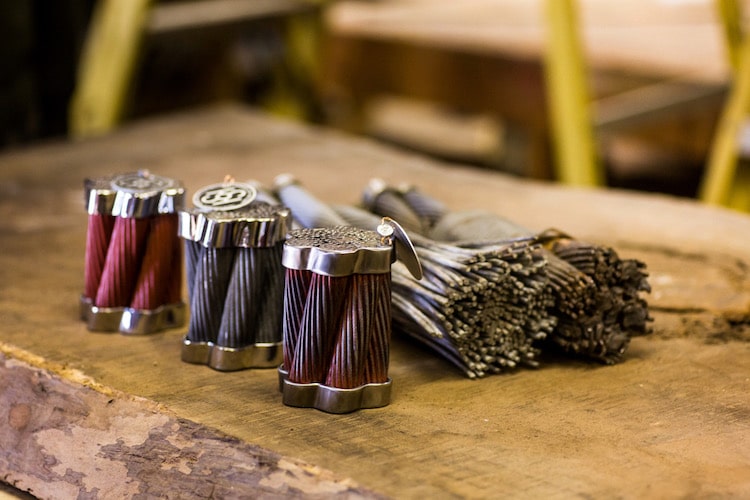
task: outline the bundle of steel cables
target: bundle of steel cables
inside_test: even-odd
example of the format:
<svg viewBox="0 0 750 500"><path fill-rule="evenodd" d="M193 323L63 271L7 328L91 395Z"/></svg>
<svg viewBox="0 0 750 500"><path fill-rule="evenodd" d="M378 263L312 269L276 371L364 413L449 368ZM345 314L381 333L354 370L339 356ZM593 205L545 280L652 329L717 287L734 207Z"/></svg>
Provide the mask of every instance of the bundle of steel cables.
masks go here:
<svg viewBox="0 0 750 500"><path fill-rule="evenodd" d="M425 235L432 240L467 247L477 247L523 237L532 238L542 246L539 251L547 262L545 267L549 291L554 303L549 313L557 319L555 328L542 345L556 348L562 352L607 363L617 363L627 348L631 337L648 333L648 305L642 295L650 291L645 264L635 259L621 259L613 248L580 241L558 230L548 230L536 233L495 214L481 211L451 212L438 200L431 198L414 187L392 187L375 178L366 188L363 198L365 206L373 213L409 221L411 230Z"/></svg>
<svg viewBox="0 0 750 500"><path fill-rule="evenodd" d="M364 209L351 206L330 206L316 198L290 176L279 176L275 187L277 196L292 212L296 222L303 227L332 227L346 225L367 228L375 227L383 215L395 219L407 230L421 262L424 278L416 281L399 263L393 266L393 319L395 328L425 345L455 365L471 379L523 366L538 367L540 350L548 348L609 363L617 362L625 351L632 335L645 333L648 320L647 303L639 296L648 289L644 265L638 261L619 259L613 249L582 243L559 232L548 231L536 234L492 214L463 214L450 212L437 200L428 197L414 189L396 189L375 181L365 190Z"/></svg>

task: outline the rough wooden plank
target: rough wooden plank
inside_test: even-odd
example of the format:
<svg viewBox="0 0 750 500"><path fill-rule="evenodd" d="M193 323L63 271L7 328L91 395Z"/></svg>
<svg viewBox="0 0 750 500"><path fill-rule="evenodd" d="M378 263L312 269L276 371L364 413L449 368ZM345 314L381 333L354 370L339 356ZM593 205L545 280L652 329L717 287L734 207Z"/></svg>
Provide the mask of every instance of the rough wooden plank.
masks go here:
<svg viewBox="0 0 750 500"><path fill-rule="evenodd" d="M156 402L128 395L101 385L76 370L52 364L27 352L0 344L0 378L3 382L0 392L0 419L8 424L0 427L0 442L4 451L0 456L0 468L3 480L40 498L227 498L231 497L282 498L311 495L328 498L378 497L347 479L338 477L318 467L285 458L278 454L177 416Z"/></svg>
<svg viewBox="0 0 750 500"><path fill-rule="evenodd" d="M236 438L236 446L256 445L294 461L308 462L380 493L403 497L478 497L745 496L750 494L750 405L746 397L750 386L750 282L748 275L750 216L674 198L602 190L562 189L551 184L529 182L489 172L439 163L331 132L304 128L233 107L164 118L136 125L105 138L73 144L55 144L0 155L0 342L37 355L47 363L82 373L99 384L163 408L169 414ZM223 373L178 360L184 328L144 337L89 333L77 317L78 298L83 282L83 253L86 217L83 212L82 178L144 167L160 174L184 179L189 193L228 174L269 183L279 172L292 172L322 198L338 203L356 203L361 188L373 176L415 183L456 209L481 208L504 214L532 229L561 228L581 239L614 246L623 257L637 257L648 262L653 288L654 335L634 340L623 364L605 368L549 357L541 368L473 381L465 379L450 366L396 334L392 352L393 403L385 408L340 416L282 406L275 370ZM2 464L0 476L11 483L22 477ZM23 397L45 399L28 384ZM80 384L74 394L82 400L90 389ZM1 463L16 449L2 445ZM107 438L116 443L119 429L112 426ZM93 458L78 465L91 471L95 466ZM161 428L160 420L149 416L153 429Z"/></svg>

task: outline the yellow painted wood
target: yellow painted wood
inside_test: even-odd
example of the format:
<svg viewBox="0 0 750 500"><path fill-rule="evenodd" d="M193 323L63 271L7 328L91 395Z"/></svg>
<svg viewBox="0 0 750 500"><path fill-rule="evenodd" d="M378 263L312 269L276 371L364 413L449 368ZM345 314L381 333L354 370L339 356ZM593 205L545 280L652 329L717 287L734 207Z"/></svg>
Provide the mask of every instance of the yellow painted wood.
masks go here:
<svg viewBox="0 0 750 500"><path fill-rule="evenodd" d="M69 111L70 133L74 138L97 135L113 130L122 120L143 40L147 35L194 28L198 26L225 23L233 20L285 16L287 24L287 57L274 71L274 89L266 104L267 110L276 114L299 119L310 119L314 104L310 89L316 74L320 26L318 1L268 1L262 2L244 1L206 2L184 2L157 6L155 0L100 0L95 9L89 34L82 54L76 88Z"/></svg>
<svg viewBox="0 0 750 500"><path fill-rule="evenodd" d="M729 207L738 210L747 212L750 211L750 165L746 160L738 159L736 163L736 167L733 180L726 204Z"/></svg>
<svg viewBox="0 0 750 500"><path fill-rule="evenodd" d="M731 34L732 26L739 22L739 7L735 2L721 1L719 4L730 47L735 47L730 53L730 57L734 62L735 70L732 85L719 121L709 156L705 174L699 192L700 199L708 203L728 206L740 210L750 210L750 197L742 192L749 190L740 185L749 181L743 173L742 179L737 176L739 155L739 135L750 110L750 39L745 37L737 44L736 36ZM734 3L734 8L727 7Z"/></svg>
<svg viewBox="0 0 750 500"><path fill-rule="evenodd" d="M587 85L586 73L579 32L575 0L545 0L545 9L548 34L544 59L546 84L556 159L557 176L560 181L568 185L591 186L603 184L603 176L596 157L590 109L590 96Z"/></svg>
<svg viewBox="0 0 750 500"><path fill-rule="evenodd" d="M79 68L77 85L71 103L70 112L70 134L74 137L80 137L103 134L112 130L116 125L121 120L144 33L144 27L152 0L101 0L95 7L90 30L85 43Z"/></svg>
<svg viewBox="0 0 750 500"><path fill-rule="evenodd" d="M722 26L725 40L726 48L730 64L733 70L736 71L739 65L739 53L743 35L742 24L741 7L738 0L715 0L717 9Z"/></svg>
<svg viewBox="0 0 750 500"><path fill-rule="evenodd" d="M321 12L319 8L309 9L309 8L285 18L285 58L275 69L273 74L274 82L272 91L263 103L264 109L272 114L302 121L315 120L317 100L314 94L319 73L320 50L322 27ZM316 2L310 2L311 6Z"/></svg>

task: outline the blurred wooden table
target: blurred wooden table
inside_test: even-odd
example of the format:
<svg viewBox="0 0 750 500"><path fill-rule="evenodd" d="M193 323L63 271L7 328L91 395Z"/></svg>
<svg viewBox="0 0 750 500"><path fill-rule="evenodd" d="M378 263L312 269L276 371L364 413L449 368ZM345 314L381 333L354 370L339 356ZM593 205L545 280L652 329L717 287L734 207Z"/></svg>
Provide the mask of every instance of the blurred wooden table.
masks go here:
<svg viewBox="0 0 750 500"><path fill-rule="evenodd" d="M748 276L750 217L677 199L612 191L567 189L437 162L391 150L367 141L277 121L247 110L223 107L131 125L110 136L84 142L48 144L0 155L0 422L0 478L42 498L162 496L185 497L375 497L383 495L401 498L740 497L750 496L750 280ZM533 229L558 227L582 239L615 247L622 256L644 259L650 270L653 335L635 339L622 364L608 367L552 359L540 368L469 381L444 362L396 335L392 349L393 401L385 408L338 416L282 405L275 370L224 373L179 361L183 328L143 337L89 333L78 317L78 298L82 288L86 224L82 196L82 178L139 168L184 180L189 193L226 175L269 183L278 173L292 172L321 197L335 203L357 203L360 188L373 176L414 183L457 209L478 208L497 211Z"/></svg>
<svg viewBox="0 0 750 500"><path fill-rule="evenodd" d="M333 4L326 14L326 27L329 34L322 80L325 91L337 110L355 110L351 114L341 113L341 123L353 128L362 127L368 101L387 95L427 100L452 109L496 115L526 147L522 163L511 168L530 177L551 178L548 111L542 63L547 46L543 0L388 0L377 2L344 1ZM684 161L704 161L729 77L729 65L723 42L723 35L714 0L683 2L648 0L617 2L602 0L578 0L582 45L590 75L593 123L599 139L622 133L681 156Z"/></svg>

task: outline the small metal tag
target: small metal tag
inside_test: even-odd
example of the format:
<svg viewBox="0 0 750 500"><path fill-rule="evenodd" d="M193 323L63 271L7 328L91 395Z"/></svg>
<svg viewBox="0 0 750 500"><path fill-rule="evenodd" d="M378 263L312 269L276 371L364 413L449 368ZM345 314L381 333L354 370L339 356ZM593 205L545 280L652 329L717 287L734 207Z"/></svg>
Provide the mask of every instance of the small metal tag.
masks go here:
<svg viewBox="0 0 750 500"><path fill-rule="evenodd" d="M384 238L388 238L393 242L396 259L403 263L412 276L419 281L423 276L422 267L419 258L411 241L404 229L394 220L388 217L383 217L381 223L377 228L377 232Z"/></svg>

